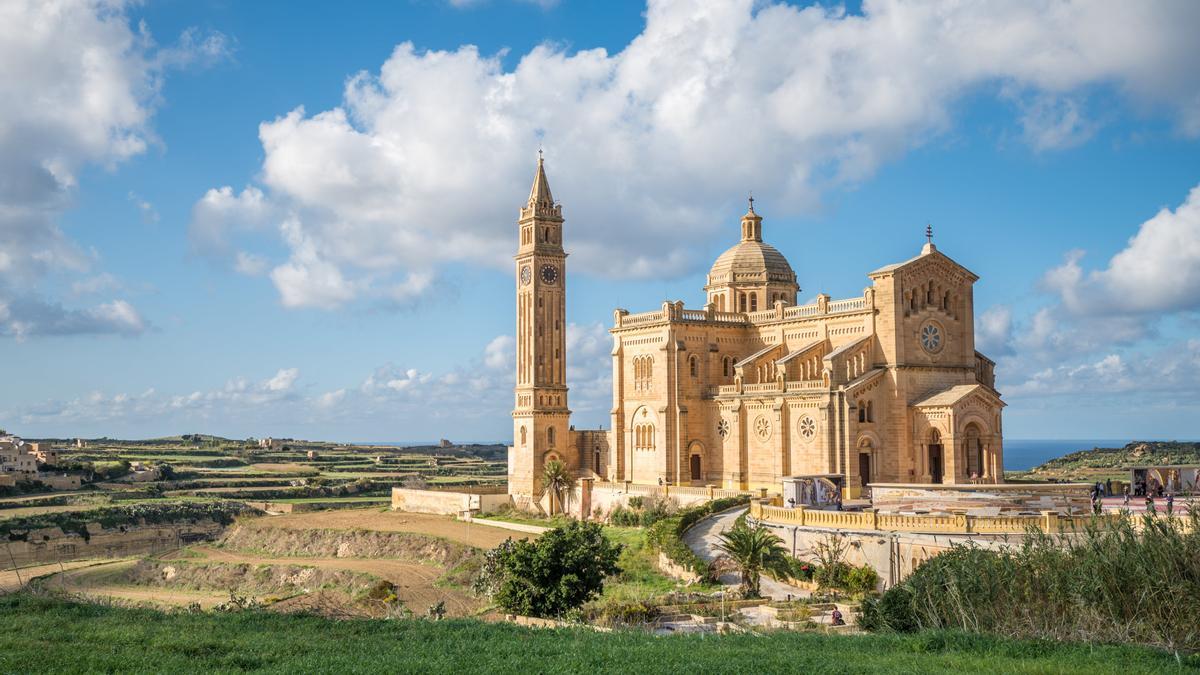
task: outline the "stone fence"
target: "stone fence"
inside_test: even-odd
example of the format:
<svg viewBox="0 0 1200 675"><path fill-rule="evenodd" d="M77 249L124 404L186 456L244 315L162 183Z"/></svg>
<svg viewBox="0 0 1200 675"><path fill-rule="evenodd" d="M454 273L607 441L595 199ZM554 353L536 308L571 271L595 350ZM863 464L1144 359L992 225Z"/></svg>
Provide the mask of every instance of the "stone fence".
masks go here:
<svg viewBox="0 0 1200 675"><path fill-rule="evenodd" d="M888 531L939 534L1024 534L1031 526L1049 533L1079 531L1094 522L1103 525L1121 516L1115 514L1069 516L1053 511L1046 511L1038 515L1004 515L988 516L957 514L907 514L885 513L869 509L862 511L834 511L807 509L803 507L787 508L772 506L759 502L753 502L750 507L750 517L774 525L791 525L800 527L858 531Z"/></svg>

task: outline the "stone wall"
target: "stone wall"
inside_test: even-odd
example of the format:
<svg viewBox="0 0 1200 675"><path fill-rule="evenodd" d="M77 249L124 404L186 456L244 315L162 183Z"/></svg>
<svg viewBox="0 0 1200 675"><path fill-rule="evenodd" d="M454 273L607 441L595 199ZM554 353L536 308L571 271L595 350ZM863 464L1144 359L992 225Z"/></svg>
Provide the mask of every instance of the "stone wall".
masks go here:
<svg viewBox="0 0 1200 675"><path fill-rule="evenodd" d="M77 533L66 533L56 527L30 531L26 541L4 541L4 551L0 553L0 565L10 569L15 565L20 567L88 558L108 558L150 554L177 548L191 542L214 538L224 527L217 522L205 522L133 527L115 527L107 530L96 523L87 525L88 539Z"/></svg>
<svg viewBox="0 0 1200 675"><path fill-rule="evenodd" d="M391 509L419 513L450 515L458 515L468 511L473 511L485 513L494 511L507 504L512 504L512 497L506 493L488 493L483 490L454 492L450 491L427 490L393 487L392 493Z"/></svg>

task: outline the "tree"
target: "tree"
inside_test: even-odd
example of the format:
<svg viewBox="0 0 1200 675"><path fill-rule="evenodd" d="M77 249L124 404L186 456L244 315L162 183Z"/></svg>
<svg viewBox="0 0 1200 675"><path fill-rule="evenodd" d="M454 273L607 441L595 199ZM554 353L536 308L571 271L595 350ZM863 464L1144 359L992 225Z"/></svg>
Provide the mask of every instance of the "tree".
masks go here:
<svg viewBox="0 0 1200 675"><path fill-rule="evenodd" d="M739 571L742 579L742 591L748 597L759 597L761 573L765 571L772 576L778 577L786 575L790 567L785 548L781 539L764 526L758 525L752 528L741 521L729 530L722 533L717 548L724 552Z"/></svg>
<svg viewBox="0 0 1200 675"><path fill-rule="evenodd" d="M576 482L574 477L562 461L556 459L548 462L544 465L541 477L543 494L549 493L551 497L550 511L553 516L556 503L561 507L564 502L562 497L575 487Z"/></svg>
<svg viewBox="0 0 1200 675"><path fill-rule="evenodd" d="M509 612L536 617L555 617L580 606L600 594L605 576L620 573L617 561L623 546L606 540L600 524L572 521L565 526L548 531L534 541L514 541L510 539L488 552L475 587L477 591L488 595L498 604Z"/></svg>

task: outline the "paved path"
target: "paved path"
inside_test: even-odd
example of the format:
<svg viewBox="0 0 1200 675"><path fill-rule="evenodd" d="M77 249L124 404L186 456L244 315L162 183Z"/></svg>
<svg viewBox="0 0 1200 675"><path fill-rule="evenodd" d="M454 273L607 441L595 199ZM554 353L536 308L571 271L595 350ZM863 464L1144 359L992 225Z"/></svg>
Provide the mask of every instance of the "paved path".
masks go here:
<svg viewBox="0 0 1200 675"><path fill-rule="evenodd" d="M739 516L748 509L736 508L709 517L700 521L685 533L684 541L699 557L709 563L723 554L717 548L720 533L732 527ZM789 594L793 597L810 595L809 591L777 581L764 574L760 581L760 590L763 596L776 600L786 600ZM722 584L735 587L740 585L740 575L734 571L721 575L719 580Z"/></svg>

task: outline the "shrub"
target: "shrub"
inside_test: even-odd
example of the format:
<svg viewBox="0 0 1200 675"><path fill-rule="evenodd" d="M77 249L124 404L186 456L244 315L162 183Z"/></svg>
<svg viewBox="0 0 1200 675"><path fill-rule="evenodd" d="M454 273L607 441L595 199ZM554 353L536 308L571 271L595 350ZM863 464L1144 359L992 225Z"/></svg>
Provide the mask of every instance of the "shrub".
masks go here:
<svg viewBox="0 0 1200 675"><path fill-rule="evenodd" d="M549 531L532 541L506 541L486 554L476 589L489 595L502 607L511 612L538 617L556 617L580 606L600 594L605 577L620 572L617 561L623 546L609 542L599 524L572 521L566 525Z"/></svg>
<svg viewBox="0 0 1200 675"><path fill-rule="evenodd" d="M851 593L858 595L864 595L872 592L876 589L879 579L877 572L871 567L866 565L851 568L846 576L844 589Z"/></svg>
<svg viewBox="0 0 1200 675"><path fill-rule="evenodd" d="M95 521L105 528L142 524L160 524L209 520L228 525L238 515L256 511L239 502L223 501L206 502L175 502L139 504L114 506L85 511L50 513L0 520L0 537L6 537L10 540L24 540L31 530L54 527L58 527L68 533L77 533L87 540L91 537L86 525Z"/></svg>
<svg viewBox="0 0 1200 675"><path fill-rule="evenodd" d="M1110 523L1107 528L1089 527L1077 534L1054 536L1031 530L1021 545L994 551L961 545L927 560L902 583L887 591L880 600L863 604L864 625L872 629L906 631L928 628L951 628L1013 636L1115 642L1135 642L1182 650L1200 650L1200 605L1195 600L1200 594L1200 514L1192 513L1183 518L1127 517Z"/></svg>

